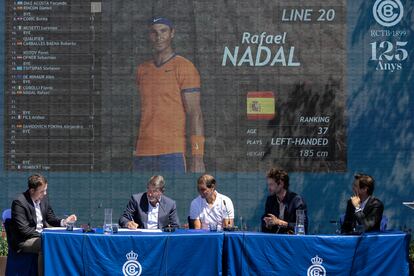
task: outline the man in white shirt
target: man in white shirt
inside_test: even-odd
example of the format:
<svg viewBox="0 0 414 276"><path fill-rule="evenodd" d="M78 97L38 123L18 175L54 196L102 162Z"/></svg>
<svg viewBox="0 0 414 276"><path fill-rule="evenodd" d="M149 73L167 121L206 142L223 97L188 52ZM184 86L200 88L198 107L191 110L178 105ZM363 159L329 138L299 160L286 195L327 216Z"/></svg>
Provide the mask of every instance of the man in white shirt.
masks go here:
<svg viewBox="0 0 414 276"><path fill-rule="evenodd" d="M190 213L190 218L194 224L194 229L216 229L221 230L225 228L233 227L234 223L234 209L233 204L230 198L216 191L216 181L212 175L205 174L200 176L197 182L198 191L200 195L191 202Z"/></svg>

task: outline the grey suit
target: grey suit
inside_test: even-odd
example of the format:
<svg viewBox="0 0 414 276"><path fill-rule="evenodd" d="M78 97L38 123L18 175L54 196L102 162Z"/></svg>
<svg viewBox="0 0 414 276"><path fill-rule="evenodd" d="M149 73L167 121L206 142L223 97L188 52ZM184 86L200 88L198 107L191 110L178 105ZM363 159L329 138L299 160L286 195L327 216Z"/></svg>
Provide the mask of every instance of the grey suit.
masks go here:
<svg viewBox="0 0 414 276"><path fill-rule="evenodd" d="M127 227L127 223L130 221L136 222L139 226L139 228L147 228L148 215L149 209L149 202L147 197L147 193L141 193L132 195L130 200L123 214L119 220L119 225L122 227ZM170 225L174 227L179 227L179 220L177 214L175 201L163 195L162 195L159 203L158 220L158 228L161 229L166 226Z"/></svg>

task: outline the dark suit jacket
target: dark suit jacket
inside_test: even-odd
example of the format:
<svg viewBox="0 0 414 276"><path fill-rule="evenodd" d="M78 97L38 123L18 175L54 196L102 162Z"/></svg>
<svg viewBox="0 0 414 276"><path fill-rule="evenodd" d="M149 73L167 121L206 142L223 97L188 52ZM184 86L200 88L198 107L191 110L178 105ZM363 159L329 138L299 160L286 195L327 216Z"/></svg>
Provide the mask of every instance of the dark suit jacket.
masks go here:
<svg viewBox="0 0 414 276"><path fill-rule="evenodd" d="M347 207L345 215L344 222L341 227L341 233L349 233L353 232L356 225L363 225L365 231L380 231L380 226L384 208L383 203L378 199L373 196L371 196L368 200L363 211L355 213L355 208L352 204L351 199L348 200Z"/></svg>
<svg viewBox="0 0 414 276"><path fill-rule="evenodd" d="M269 213L279 217L279 204L277 200L277 195L272 195L267 197L265 208L265 212L261 219L262 232L273 233L286 233L292 231L294 231L294 227L296 223L296 210L304 210L305 216L305 231L307 234L308 226L307 207L305 202L303 198L297 194L293 192L287 191L286 195L283 201L285 205L284 219L283 220L289 223L288 227L280 227L275 225L270 228L267 228L263 220L264 217Z"/></svg>
<svg viewBox="0 0 414 276"><path fill-rule="evenodd" d="M147 197L147 193L140 193L132 195L130 200L123 214L119 220L119 225L122 227L127 227L128 221L135 221L139 226L139 228L147 228L148 215L149 209L149 202ZM158 223L158 228L161 229L166 226L170 225L174 227L179 227L179 220L177 214L175 201L163 195L162 196L159 204Z"/></svg>
<svg viewBox="0 0 414 276"><path fill-rule="evenodd" d="M29 190L19 195L12 203L11 209L12 215L10 223L11 237L11 243L12 249L16 251L20 251L22 243L31 238L40 237L40 233L36 232L36 213L34 205L30 197ZM60 226L61 219L55 216L54 212L49 204L47 196L45 196L40 203L40 207L43 219L44 228L52 226Z"/></svg>

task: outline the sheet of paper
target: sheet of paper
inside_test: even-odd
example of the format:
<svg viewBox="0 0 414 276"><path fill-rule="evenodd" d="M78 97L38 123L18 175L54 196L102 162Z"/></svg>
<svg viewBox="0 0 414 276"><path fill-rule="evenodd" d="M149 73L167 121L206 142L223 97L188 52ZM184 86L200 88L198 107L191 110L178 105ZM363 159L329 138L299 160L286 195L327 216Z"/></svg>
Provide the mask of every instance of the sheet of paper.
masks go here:
<svg viewBox="0 0 414 276"><path fill-rule="evenodd" d="M412 209L414 209L414 201L410 201L412 202L403 202L403 206L404 205Z"/></svg>
<svg viewBox="0 0 414 276"><path fill-rule="evenodd" d="M160 233L163 231L160 229L130 229L124 228L120 228L119 227L118 232L138 232L155 233Z"/></svg>
<svg viewBox="0 0 414 276"><path fill-rule="evenodd" d="M42 230L49 231L59 231L66 230L66 227L49 227ZM73 231L83 230L81 229L83 228L75 228L74 226Z"/></svg>

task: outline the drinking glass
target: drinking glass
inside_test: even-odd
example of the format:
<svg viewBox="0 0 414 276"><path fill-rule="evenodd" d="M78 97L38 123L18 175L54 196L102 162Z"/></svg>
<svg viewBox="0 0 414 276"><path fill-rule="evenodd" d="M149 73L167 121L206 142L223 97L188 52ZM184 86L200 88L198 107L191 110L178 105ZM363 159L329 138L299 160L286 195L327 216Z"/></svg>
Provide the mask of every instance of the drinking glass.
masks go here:
<svg viewBox="0 0 414 276"><path fill-rule="evenodd" d="M103 230L104 234L112 234L112 209L110 208L105 208L104 211L104 221Z"/></svg>
<svg viewBox="0 0 414 276"><path fill-rule="evenodd" d="M298 235L304 235L305 233L305 217L304 210L296 210L296 217L295 234Z"/></svg>

